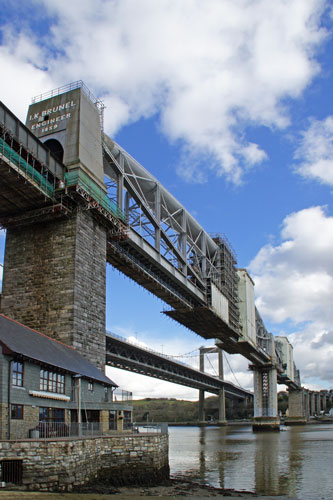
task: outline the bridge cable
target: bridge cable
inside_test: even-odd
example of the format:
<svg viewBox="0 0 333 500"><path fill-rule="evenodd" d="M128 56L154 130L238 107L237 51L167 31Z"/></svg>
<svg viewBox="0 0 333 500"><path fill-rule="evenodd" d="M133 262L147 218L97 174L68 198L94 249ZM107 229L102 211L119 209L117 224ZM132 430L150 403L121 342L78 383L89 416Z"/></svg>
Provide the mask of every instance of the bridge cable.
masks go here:
<svg viewBox="0 0 333 500"><path fill-rule="evenodd" d="M195 349L189 352L183 354L175 355L171 355L171 357L175 358L188 357L186 356L190 357L194 357L194 355L192 356L187 356L199 350L198 348L196 349Z"/></svg>
<svg viewBox="0 0 333 500"><path fill-rule="evenodd" d="M208 356L208 354L206 354L206 358L209 362L212 368L215 373L216 376L218 376L218 372L217 374L216 370L212 364Z"/></svg>
<svg viewBox="0 0 333 500"><path fill-rule="evenodd" d="M241 387L242 387L237 378L233 370L232 369L230 364L224 352L223 355L223 356L227 363L229 367L229 368L233 375L236 381L238 386Z"/></svg>

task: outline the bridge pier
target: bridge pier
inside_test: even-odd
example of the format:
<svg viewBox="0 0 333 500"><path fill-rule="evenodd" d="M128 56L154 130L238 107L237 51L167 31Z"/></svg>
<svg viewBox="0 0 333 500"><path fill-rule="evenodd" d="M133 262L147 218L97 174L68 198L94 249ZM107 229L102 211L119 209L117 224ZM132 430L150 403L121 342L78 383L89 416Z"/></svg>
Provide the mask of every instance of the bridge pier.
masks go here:
<svg viewBox="0 0 333 500"><path fill-rule="evenodd" d="M315 392L313 393L314 397L314 413L312 414L317 415L318 415L320 411L319 410L319 393L317 392Z"/></svg>
<svg viewBox="0 0 333 500"><path fill-rule="evenodd" d="M106 229L94 219L89 211L82 211L68 217L31 225L14 226L7 229L1 307L2 313L23 324L46 334L77 349L80 353L104 372L105 358L105 304L106 282Z"/></svg>
<svg viewBox="0 0 333 500"><path fill-rule="evenodd" d="M324 390L321 390L320 393L320 410L324 412L324 414L327 410L327 397L328 391Z"/></svg>
<svg viewBox="0 0 333 500"><path fill-rule="evenodd" d="M307 420L307 405L308 399L303 388L298 389L294 389L288 388L288 417L286 418L285 425L302 425L306 424Z"/></svg>
<svg viewBox="0 0 333 500"><path fill-rule="evenodd" d="M204 402L205 404L205 391L201 390L199 390L199 402L198 417L199 423L204 423L206 422L205 415Z"/></svg>
<svg viewBox="0 0 333 500"><path fill-rule="evenodd" d="M280 431L280 418L278 417L277 394L277 371L275 367L252 367L254 379L254 406L253 431Z"/></svg>
<svg viewBox="0 0 333 500"><path fill-rule="evenodd" d="M311 391L309 391L308 394L308 402L309 412L309 416L312 416L314 412L313 408L314 404L314 393Z"/></svg>
<svg viewBox="0 0 333 500"><path fill-rule="evenodd" d="M280 419L278 415L277 388L277 373L275 347L273 335L267 332L267 348L272 360L272 364L260 365L250 365L250 369L253 371L254 381L254 406L253 431L280 431Z"/></svg>

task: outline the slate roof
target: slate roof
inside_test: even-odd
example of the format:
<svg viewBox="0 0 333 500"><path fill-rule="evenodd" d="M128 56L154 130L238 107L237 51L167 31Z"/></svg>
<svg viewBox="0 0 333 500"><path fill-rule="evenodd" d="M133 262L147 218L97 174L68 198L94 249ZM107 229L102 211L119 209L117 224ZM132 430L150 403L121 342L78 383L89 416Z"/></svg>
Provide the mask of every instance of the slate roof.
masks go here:
<svg viewBox="0 0 333 500"><path fill-rule="evenodd" d="M117 387L117 385L102 373L98 368L88 361L73 348L51 338L43 334L29 328L1 314L0 315L0 343L12 352L27 358L52 366L62 369L73 374L80 374L82 377L97 381L109 386Z"/></svg>

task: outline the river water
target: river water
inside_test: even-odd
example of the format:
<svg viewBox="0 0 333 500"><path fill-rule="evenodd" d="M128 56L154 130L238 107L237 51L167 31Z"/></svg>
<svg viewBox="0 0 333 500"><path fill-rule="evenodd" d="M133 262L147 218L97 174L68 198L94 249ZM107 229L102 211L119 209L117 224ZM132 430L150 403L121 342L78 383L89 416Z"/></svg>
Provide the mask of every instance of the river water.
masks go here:
<svg viewBox="0 0 333 500"><path fill-rule="evenodd" d="M284 495L306 500L333 500L333 424L314 424L300 427L281 427L281 433L271 432L253 433L250 425L219 427L169 427L170 465L172 477L179 477L211 486L270 495Z"/></svg>

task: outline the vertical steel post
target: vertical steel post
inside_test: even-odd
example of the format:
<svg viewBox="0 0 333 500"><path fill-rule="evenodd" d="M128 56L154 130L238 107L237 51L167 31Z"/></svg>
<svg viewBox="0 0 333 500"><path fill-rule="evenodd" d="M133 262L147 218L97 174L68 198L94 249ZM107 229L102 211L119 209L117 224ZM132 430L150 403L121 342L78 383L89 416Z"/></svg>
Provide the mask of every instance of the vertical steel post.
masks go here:
<svg viewBox="0 0 333 500"><path fill-rule="evenodd" d="M160 244L161 232L160 228L161 216L161 203L160 188L159 184L156 184L155 192L154 194L155 216L158 223L158 225L155 229L155 248L159 253L160 251Z"/></svg>
<svg viewBox="0 0 333 500"><path fill-rule="evenodd" d="M123 210L123 203L124 183L124 156L120 153L119 164L122 172L117 174L117 204L119 209Z"/></svg>
<svg viewBox="0 0 333 500"><path fill-rule="evenodd" d="M185 275L187 275L187 219L185 210L183 208L182 213L182 217L181 222L182 226L181 241L181 252L184 258L186 263L184 264L183 265L182 270Z"/></svg>

